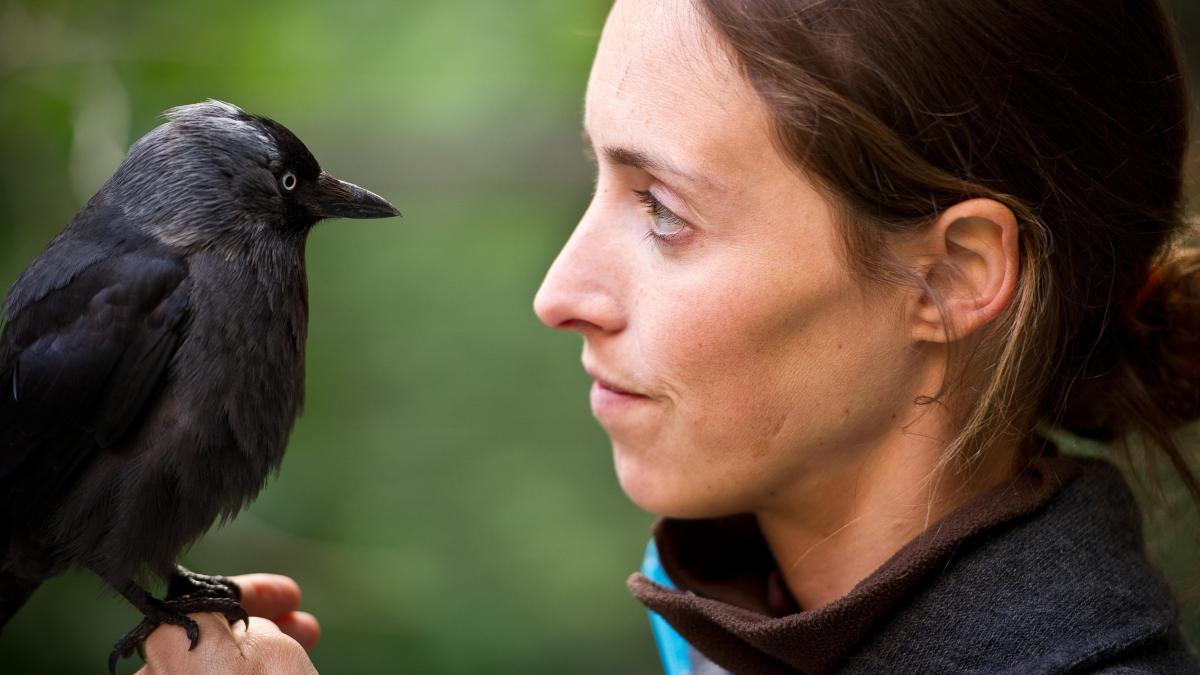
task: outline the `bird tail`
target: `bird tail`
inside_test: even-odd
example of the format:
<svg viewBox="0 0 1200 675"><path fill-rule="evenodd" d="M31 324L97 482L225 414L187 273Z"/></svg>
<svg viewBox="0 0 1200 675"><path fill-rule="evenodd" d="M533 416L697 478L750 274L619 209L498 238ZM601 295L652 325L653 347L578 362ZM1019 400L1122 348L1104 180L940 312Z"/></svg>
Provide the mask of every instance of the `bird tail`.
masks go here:
<svg viewBox="0 0 1200 675"><path fill-rule="evenodd" d="M25 579L6 572L0 572L0 631L21 608L42 582Z"/></svg>

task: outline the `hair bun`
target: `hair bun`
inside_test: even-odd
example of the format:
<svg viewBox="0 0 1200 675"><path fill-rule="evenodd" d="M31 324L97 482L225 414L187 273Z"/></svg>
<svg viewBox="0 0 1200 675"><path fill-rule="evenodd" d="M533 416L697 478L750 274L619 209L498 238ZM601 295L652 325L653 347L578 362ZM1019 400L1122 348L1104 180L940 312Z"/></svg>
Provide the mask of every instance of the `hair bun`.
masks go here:
<svg viewBox="0 0 1200 675"><path fill-rule="evenodd" d="M1077 379L1069 389L1056 424L1088 438L1111 441L1130 433L1148 434L1161 444L1171 431L1200 419L1200 248L1185 248L1154 268L1154 272L1126 306L1125 316L1114 322L1104 352L1114 351L1112 360L1103 357L1104 371Z"/></svg>
<svg viewBox="0 0 1200 675"><path fill-rule="evenodd" d="M1131 373L1155 402L1171 427L1175 428L1200 419L1200 248L1184 248L1156 268L1157 284L1145 290L1145 296L1128 321L1131 339L1126 359L1131 367Z"/></svg>

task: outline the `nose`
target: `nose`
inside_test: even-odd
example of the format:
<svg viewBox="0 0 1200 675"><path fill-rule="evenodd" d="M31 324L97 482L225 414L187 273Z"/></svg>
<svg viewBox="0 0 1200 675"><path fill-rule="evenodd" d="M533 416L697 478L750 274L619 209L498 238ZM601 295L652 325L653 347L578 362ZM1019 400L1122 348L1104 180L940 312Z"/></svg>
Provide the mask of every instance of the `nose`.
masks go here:
<svg viewBox="0 0 1200 675"><path fill-rule="evenodd" d="M534 299L534 312L544 324L552 328L574 330L584 334L600 332L609 333L621 331L625 324L625 316L620 299L623 276L621 265L622 258L618 238L607 233L594 201L549 269Z"/></svg>

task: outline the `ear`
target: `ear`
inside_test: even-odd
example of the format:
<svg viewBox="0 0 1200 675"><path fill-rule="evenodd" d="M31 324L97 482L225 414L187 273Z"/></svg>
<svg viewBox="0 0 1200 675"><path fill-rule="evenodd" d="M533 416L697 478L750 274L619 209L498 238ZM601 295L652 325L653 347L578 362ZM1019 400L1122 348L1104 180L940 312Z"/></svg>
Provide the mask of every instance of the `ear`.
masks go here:
<svg viewBox="0 0 1200 675"><path fill-rule="evenodd" d="M962 202L945 211L934 224L913 241L921 272L928 289L941 300L941 308L930 293L924 290L915 296L911 314L914 340L928 342L947 342L967 337L995 319L1011 302L1019 272L1019 236L1016 218L1010 209L995 200L979 198ZM953 334L947 334L946 323L953 327Z"/></svg>

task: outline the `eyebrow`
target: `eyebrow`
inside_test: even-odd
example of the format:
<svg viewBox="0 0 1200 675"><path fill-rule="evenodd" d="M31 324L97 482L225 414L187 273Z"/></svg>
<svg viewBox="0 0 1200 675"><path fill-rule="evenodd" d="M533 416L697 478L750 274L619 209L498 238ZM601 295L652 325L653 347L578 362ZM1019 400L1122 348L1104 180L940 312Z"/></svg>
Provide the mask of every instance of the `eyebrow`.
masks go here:
<svg viewBox="0 0 1200 675"><path fill-rule="evenodd" d="M617 146L605 146L600 150L604 157L615 164L650 171L664 171L680 177L693 184L714 190L719 188L711 180L688 171L666 160L637 149ZM586 129L580 132L586 153L591 159L596 160L597 152Z"/></svg>

